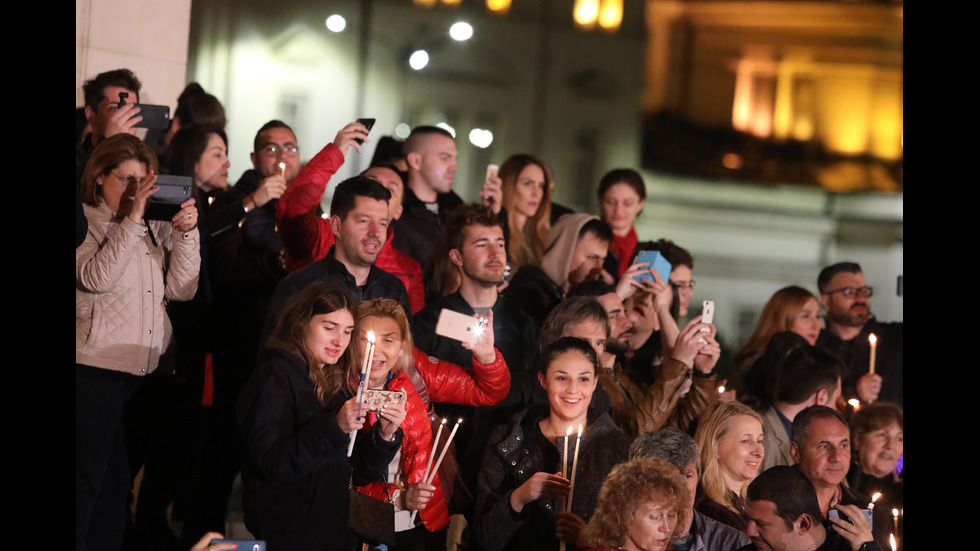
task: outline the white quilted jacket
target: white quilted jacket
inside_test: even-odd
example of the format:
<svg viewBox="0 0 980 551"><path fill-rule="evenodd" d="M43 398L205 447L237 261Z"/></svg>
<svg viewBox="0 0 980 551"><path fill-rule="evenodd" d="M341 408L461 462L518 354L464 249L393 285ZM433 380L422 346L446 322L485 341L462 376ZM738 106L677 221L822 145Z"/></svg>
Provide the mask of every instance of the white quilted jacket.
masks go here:
<svg viewBox="0 0 980 551"><path fill-rule="evenodd" d="M85 242L76 249L76 363L139 375L146 375L157 367L160 355L165 350L170 340L171 328L164 306L168 300L185 301L193 299L197 289L200 266L200 246L198 229L175 235L169 222L148 221L159 246L153 245L146 227L125 216L121 222L113 221L114 212L101 200L98 208L84 205L89 227Z"/></svg>

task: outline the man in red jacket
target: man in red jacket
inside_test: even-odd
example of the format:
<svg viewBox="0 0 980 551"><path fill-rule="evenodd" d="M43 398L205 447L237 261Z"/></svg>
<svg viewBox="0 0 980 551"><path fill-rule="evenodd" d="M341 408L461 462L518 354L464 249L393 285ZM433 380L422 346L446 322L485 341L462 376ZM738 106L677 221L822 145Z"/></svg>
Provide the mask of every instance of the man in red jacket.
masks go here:
<svg viewBox="0 0 980 551"><path fill-rule="evenodd" d="M322 216L319 211L320 202L330 179L341 166L350 147L360 152L362 147L356 140L367 141L368 128L357 122L352 122L340 130L332 143L328 144L305 165L279 200L276 217L287 255L287 268L291 273L324 257L335 242L329 219ZM424 295L421 269L414 259L393 248L392 244L393 230L389 225L387 237L375 263L377 267L397 277L406 286L413 315L424 306ZM397 220L401 215L401 201L404 190L404 184L401 176L392 165L368 168L362 175L380 183L391 192L392 198L389 204L389 220Z"/></svg>

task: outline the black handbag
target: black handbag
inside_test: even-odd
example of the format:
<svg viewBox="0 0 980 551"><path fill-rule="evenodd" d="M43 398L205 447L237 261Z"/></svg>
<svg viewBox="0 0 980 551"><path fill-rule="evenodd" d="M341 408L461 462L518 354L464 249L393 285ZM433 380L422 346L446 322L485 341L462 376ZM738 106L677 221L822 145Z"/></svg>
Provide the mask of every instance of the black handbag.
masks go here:
<svg viewBox="0 0 980 551"><path fill-rule="evenodd" d="M359 536L366 542L377 545L382 544L389 546L395 546L394 507L389 496L388 502L378 500L361 493L354 488L351 481L349 485L348 514L347 525L349 530Z"/></svg>

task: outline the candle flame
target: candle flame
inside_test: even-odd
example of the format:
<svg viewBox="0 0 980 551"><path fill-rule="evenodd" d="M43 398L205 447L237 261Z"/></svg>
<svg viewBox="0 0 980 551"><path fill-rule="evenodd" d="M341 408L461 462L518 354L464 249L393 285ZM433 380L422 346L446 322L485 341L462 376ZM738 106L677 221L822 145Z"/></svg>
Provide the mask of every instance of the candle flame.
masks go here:
<svg viewBox="0 0 980 551"><path fill-rule="evenodd" d="M859 400L855 398L853 398L848 400L848 404L852 406L856 409L858 409L860 404Z"/></svg>
<svg viewBox="0 0 980 551"><path fill-rule="evenodd" d="M873 333L871 334L870 334L868 339L870 344L875 344L877 340L877 338Z"/></svg>
<svg viewBox="0 0 980 551"><path fill-rule="evenodd" d="M566 434L566 438L570 436L572 432L574 426L570 425L567 430Z"/></svg>
<svg viewBox="0 0 980 551"><path fill-rule="evenodd" d="M441 424L444 425L446 424L447 420L447 418L443 418Z"/></svg>
<svg viewBox="0 0 980 551"><path fill-rule="evenodd" d="M889 537L890 544L892 551L896 551L897 547L897 546L894 534L890 534Z"/></svg>
<svg viewBox="0 0 980 551"><path fill-rule="evenodd" d="M726 386L722 385L718 387L718 393L720 394L725 392L725 387Z"/></svg>
<svg viewBox="0 0 980 551"><path fill-rule="evenodd" d="M279 166L280 169L284 169L286 165L285 164L284 162L280 162L278 166Z"/></svg>
<svg viewBox="0 0 980 551"><path fill-rule="evenodd" d="M457 422L457 425L461 424L463 420L463 418L459 418Z"/></svg>
<svg viewBox="0 0 980 551"><path fill-rule="evenodd" d="M578 438L580 439L582 435L583 430L583 426L584 425L580 424L578 430Z"/></svg>
<svg viewBox="0 0 980 551"><path fill-rule="evenodd" d="M892 511L892 513L894 517L898 517L899 513L899 512L897 508L893 508Z"/></svg>
<svg viewBox="0 0 980 551"><path fill-rule="evenodd" d="M873 494L871 502L874 503L880 498L882 494L879 492L877 492Z"/></svg>
<svg viewBox="0 0 980 551"><path fill-rule="evenodd" d="M375 333L372 331L368 331L367 334L367 339L369 343L373 344L376 342Z"/></svg>

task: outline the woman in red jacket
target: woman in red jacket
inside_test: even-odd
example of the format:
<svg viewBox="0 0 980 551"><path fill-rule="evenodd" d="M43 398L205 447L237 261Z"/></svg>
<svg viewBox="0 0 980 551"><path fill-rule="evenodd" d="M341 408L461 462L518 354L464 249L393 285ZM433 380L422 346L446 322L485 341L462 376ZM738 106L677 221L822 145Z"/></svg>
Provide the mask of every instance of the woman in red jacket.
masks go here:
<svg viewBox="0 0 980 551"><path fill-rule="evenodd" d="M469 372L454 364L438 360L414 348L407 318L399 303L391 298L362 301L358 308L356 335L359 342L355 349L358 356L364 352L368 331L374 332L377 342L366 388L406 392L405 410L406 417L401 426L404 431L403 445L389 467L387 481L360 487L360 491L377 499L392 502L395 506L396 546L390 549L401 551L415 549L444 549L449 519L446 500L438 476L429 484L423 483L422 478L432 450L432 426L427 410L429 401L478 406L494 405L507 396L510 384L510 375L502 356L493 346L492 311L484 333L474 345L462 344L473 352L473 371ZM370 427L377 419L371 412L364 427ZM438 454L447 439L447 434L440 438ZM417 509L414 524L410 518ZM357 366L364 358L356 358Z"/></svg>

